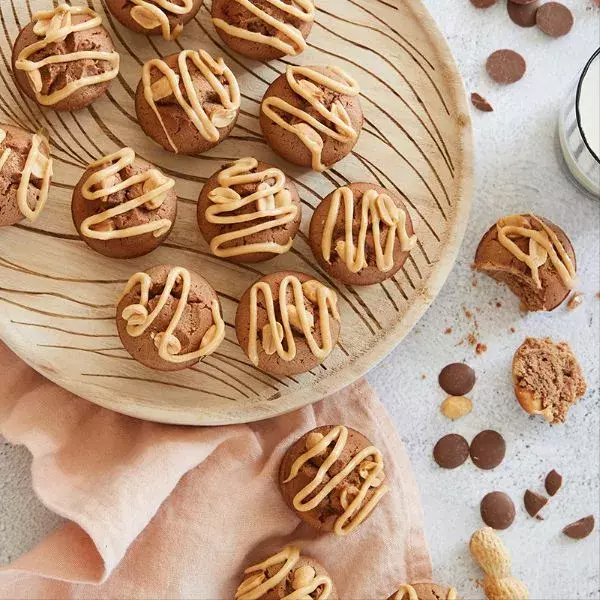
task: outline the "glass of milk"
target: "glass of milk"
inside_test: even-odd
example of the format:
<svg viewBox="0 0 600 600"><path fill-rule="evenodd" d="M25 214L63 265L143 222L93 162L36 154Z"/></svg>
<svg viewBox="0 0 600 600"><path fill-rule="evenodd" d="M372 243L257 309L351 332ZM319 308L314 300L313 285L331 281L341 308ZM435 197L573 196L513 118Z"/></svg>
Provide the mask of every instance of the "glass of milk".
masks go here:
<svg viewBox="0 0 600 600"><path fill-rule="evenodd" d="M600 47L592 56L569 91L561 108L558 123L558 137L563 157L569 171L578 187L591 196L600 199Z"/></svg>

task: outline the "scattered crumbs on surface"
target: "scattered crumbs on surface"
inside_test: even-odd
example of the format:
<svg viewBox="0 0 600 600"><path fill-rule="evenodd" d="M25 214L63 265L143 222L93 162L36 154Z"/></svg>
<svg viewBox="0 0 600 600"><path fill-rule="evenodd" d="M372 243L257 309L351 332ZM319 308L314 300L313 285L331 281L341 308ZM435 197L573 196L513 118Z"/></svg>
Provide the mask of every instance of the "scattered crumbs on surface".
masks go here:
<svg viewBox="0 0 600 600"><path fill-rule="evenodd" d="M469 319L472 318L473 315L471 311L467 309L463 305L463 310L466 317L467 318Z"/></svg>
<svg viewBox="0 0 600 600"><path fill-rule="evenodd" d="M443 333L447 335L452 333L452 331L453 331L451 327L447 327L444 331Z"/></svg>
<svg viewBox="0 0 600 600"><path fill-rule="evenodd" d="M502 307L502 303L500 301L496 301L496 304L495 304L497 308L501 308Z"/></svg>
<svg viewBox="0 0 600 600"><path fill-rule="evenodd" d="M478 282L477 281L475 278L473 278L471 283L472 287L477 287Z"/></svg>
<svg viewBox="0 0 600 600"><path fill-rule="evenodd" d="M516 331L515 327L513 326L510 327L510 332L513 333L517 332Z"/></svg>
<svg viewBox="0 0 600 600"><path fill-rule="evenodd" d="M580 306L583 302L583 296L582 292L576 291L571 296L567 304L567 308L571 311L575 309Z"/></svg>
<svg viewBox="0 0 600 600"><path fill-rule="evenodd" d="M427 375L423 373L422 375L421 373L421 379L424 380L425 380L427 376L425 376Z"/></svg>
<svg viewBox="0 0 600 600"><path fill-rule="evenodd" d="M480 355L487 351L487 345L479 342L479 343L476 344L476 350L475 348L476 354Z"/></svg>
<svg viewBox="0 0 600 600"><path fill-rule="evenodd" d="M467 342L468 340L469 345L473 346L477 344L477 338L475 334L473 333L469 333L467 337Z"/></svg>
<svg viewBox="0 0 600 600"><path fill-rule="evenodd" d="M477 313L481 313L481 309L478 307L477 306L475 310L476 312Z"/></svg>

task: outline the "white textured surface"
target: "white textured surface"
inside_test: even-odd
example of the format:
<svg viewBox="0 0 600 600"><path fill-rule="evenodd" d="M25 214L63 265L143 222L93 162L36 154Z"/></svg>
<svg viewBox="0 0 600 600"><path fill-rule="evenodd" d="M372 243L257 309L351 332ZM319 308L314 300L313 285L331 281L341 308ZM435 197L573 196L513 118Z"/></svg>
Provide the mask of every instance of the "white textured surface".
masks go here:
<svg viewBox="0 0 600 600"><path fill-rule="evenodd" d="M429 7L448 39L469 92L478 91L494 105L494 114L474 113L476 177L472 215L459 260L439 298L407 339L368 376L396 422L411 456L421 492L436 580L456 584L464 598L484 597L475 580L481 575L468 556L467 543L471 533L481 525L478 506L482 495L496 489L508 491L518 508L515 524L502 535L512 552L515 573L527 582L533 599L600 598L600 559L598 530L586 540L572 543L559 533L564 525L592 512L598 517L600 470L600 426L598 404L600 349L600 301L595 295L600 289L600 204L577 193L563 174L555 145L556 114L563 93L600 39L600 13L591 0L571 0L576 22L571 35L554 41L535 29L520 29L508 19L503 0L488 10L476 11L467 0L428 0ZM532 210L549 218L564 228L576 247L584 304L571 313L562 307L550 315L521 315L516 299L492 282L476 276L477 287L473 287L470 266L479 237L498 215ZM538 419L528 418L516 404L510 386L510 362L514 351L526 335L567 340L579 357L588 380L588 394L573 411L566 426L550 427ZM4 444L0 446L0 563L6 563L26 550L56 525L58 519L39 504L32 492L27 451ZM469 463L447 473L436 467L430 453L438 438L453 431L470 438L486 427L501 430L509 446L504 464L492 472L479 471ZM444 397L436 382L438 372L445 364L466 359L476 370L479 380L471 395L476 405L472 414L453 424L440 415L439 406ZM524 54L529 68L524 79L513 86L499 87L485 75L484 60L495 48L510 47ZM546 508L544 522L530 519L522 507L522 494L527 487L543 491L543 476L553 467L565 476L565 486ZM469 344L457 345L466 334L476 332L488 351L477 357ZM478 326L464 314L463 307L475 314ZM442 333L451 326L452 334Z"/></svg>

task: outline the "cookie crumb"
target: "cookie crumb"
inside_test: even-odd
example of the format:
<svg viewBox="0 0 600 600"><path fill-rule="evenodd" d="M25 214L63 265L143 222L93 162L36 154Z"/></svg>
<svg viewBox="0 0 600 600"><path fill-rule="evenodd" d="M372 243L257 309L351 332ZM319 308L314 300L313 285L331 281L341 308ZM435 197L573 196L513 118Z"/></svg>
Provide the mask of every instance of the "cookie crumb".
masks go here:
<svg viewBox="0 0 600 600"><path fill-rule="evenodd" d="M496 302L496 307L499 308L503 307L502 306L502 303L499 301Z"/></svg>
<svg viewBox="0 0 600 600"><path fill-rule="evenodd" d="M493 112L494 110L492 106L489 101L479 94L474 91L471 95L471 101L473 106L480 111L485 112Z"/></svg>
<svg viewBox="0 0 600 600"><path fill-rule="evenodd" d="M476 348L476 354L480 355L487 351L487 345L483 343L477 343Z"/></svg>
<svg viewBox="0 0 600 600"><path fill-rule="evenodd" d="M516 328L514 327L510 327L509 331L512 333L515 333L516 332Z"/></svg>
<svg viewBox="0 0 600 600"><path fill-rule="evenodd" d="M451 327L449 327L445 329L443 333L447 335L452 333L452 331L453 331Z"/></svg>
<svg viewBox="0 0 600 600"><path fill-rule="evenodd" d="M421 374L421 379L424 380L425 380L427 376L425 375L427 374Z"/></svg>
<svg viewBox="0 0 600 600"><path fill-rule="evenodd" d="M583 295L581 292L575 291L571 296L567 304L567 308L572 311L573 310L580 306L583 302Z"/></svg>

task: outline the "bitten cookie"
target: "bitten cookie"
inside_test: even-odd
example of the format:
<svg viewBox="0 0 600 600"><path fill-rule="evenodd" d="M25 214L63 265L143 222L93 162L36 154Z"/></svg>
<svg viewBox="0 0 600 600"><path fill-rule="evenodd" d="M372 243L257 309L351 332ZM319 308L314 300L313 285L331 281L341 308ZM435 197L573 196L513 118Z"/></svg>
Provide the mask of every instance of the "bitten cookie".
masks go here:
<svg viewBox="0 0 600 600"><path fill-rule="evenodd" d="M353 183L336 190L327 196L316 209L310 223L309 241L315 258L330 275L346 284L357 285L369 285L381 282L392 276L402 267L410 251L416 244L413 226L405 206L399 196L382 187L367 183Z"/></svg>
<svg viewBox="0 0 600 600"><path fill-rule="evenodd" d="M505 216L489 229L481 240L477 249L474 264L476 269L507 285L512 292L520 298L525 309L531 311L543 310L551 311L562 303L576 284L576 264L575 253L570 241L566 235L559 227L547 220L530 214Z"/></svg>
<svg viewBox="0 0 600 600"><path fill-rule="evenodd" d="M202 189L198 202L197 213L200 230L214 255L237 262L257 262L266 260L287 252L291 247L301 221L301 205L296 186L280 169L248 156L225 166L210 177Z"/></svg>
<svg viewBox="0 0 600 600"><path fill-rule="evenodd" d="M17 83L23 92L43 106L56 110L75 111L91 104L107 90L110 81L118 75L120 59L109 34L103 26L101 17L92 9L82 6L72 6L62 3L52 10L34 13L32 22L22 29L14 44L12 55L13 74Z"/></svg>
<svg viewBox="0 0 600 600"><path fill-rule="evenodd" d="M278 600L288 598L294 598L306 600L339 600L338 593L327 571L313 558L300 554L299 548L292 546L286 546L279 552L260 563L246 568L244 572L245 577L235 593L235 600Z"/></svg>
<svg viewBox="0 0 600 600"><path fill-rule="evenodd" d="M118 303L116 321L119 335L124 346L134 359L147 367L161 371L174 371L188 368L216 350L224 338L225 328L218 297L214 290L203 277L184 268L167 265L158 265L132 275Z"/></svg>
<svg viewBox="0 0 600 600"><path fill-rule="evenodd" d="M281 75L269 86L262 100L260 116L260 124L266 140L273 150L290 162L319 171L323 171L346 156L357 142L363 123L363 114L359 99L360 90L357 82L336 66L316 67L288 65L286 73Z"/></svg>
<svg viewBox="0 0 600 600"><path fill-rule="evenodd" d="M527 338L513 356L512 373L515 394L523 409L530 414L540 414L551 424L566 422L568 410L586 393L586 383L580 365L566 341L554 344L550 338L541 339Z"/></svg>
<svg viewBox="0 0 600 600"><path fill-rule="evenodd" d="M414 584L405 584L400 587L395 594L391 595L387 600L460 600L455 588L433 583L416 583Z"/></svg>
<svg viewBox="0 0 600 600"><path fill-rule="evenodd" d="M41 133L32 134L18 127L0 123L0 227L14 224L24 219L34 222L43 209L48 197L48 192L52 176L53 162L50 156L50 146L46 137Z"/></svg>
<svg viewBox="0 0 600 600"><path fill-rule="evenodd" d="M337 296L331 289L308 275L296 272L284 271L264 276L247 289L240 300L236 315L236 333L240 345L254 365L265 371L276 375L287 376L305 372L322 363L335 347L340 333L340 318L337 307Z"/></svg>
<svg viewBox="0 0 600 600"><path fill-rule="evenodd" d="M184 154L195 154L202 153L219 144L227 137L235 125L240 107L240 92L236 78L222 58L214 59L205 51L183 50L179 53L147 61L143 66L141 79L136 92L135 104L138 120L145 133L168 151Z"/></svg>
<svg viewBox="0 0 600 600"><path fill-rule="evenodd" d="M185 24L192 20L199 10L203 0L107 0L107 7L122 25L134 31L148 35L162 35L165 40L175 40L181 33Z"/></svg>
<svg viewBox="0 0 600 600"><path fill-rule="evenodd" d="M382 454L366 437L356 430L341 425L317 427L304 435L291 446L284 456L279 471L279 486L285 502L304 521L316 529L341 535L349 534L369 516L389 488L383 484L385 477Z"/></svg>
<svg viewBox="0 0 600 600"><path fill-rule="evenodd" d="M156 168L142 159L137 158L133 149L124 148L116 153L106 156L91 164L82 176L74 190L71 205L74 224L80 236L91 248L104 255L114 258L133 258L149 253L164 241L173 227L177 210L177 199L174 188L175 181L166 177Z"/></svg>
<svg viewBox="0 0 600 600"><path fill-rule="evenodd" d="M280 58L287 55L295 56L307 49L306 39L312 28L315 10L314 0L240 0L212 0L212 20L217 32L225 43L235 51L253 59L264 61Z"/></svg>

